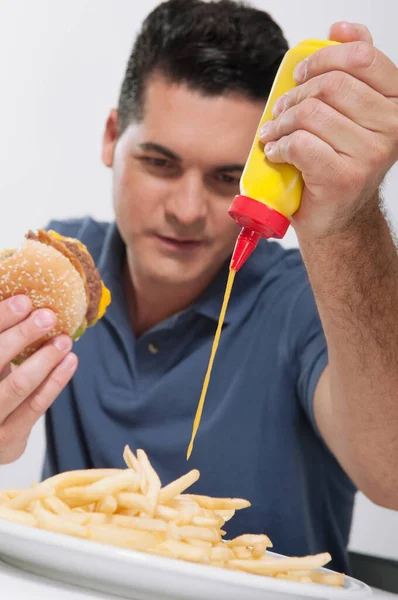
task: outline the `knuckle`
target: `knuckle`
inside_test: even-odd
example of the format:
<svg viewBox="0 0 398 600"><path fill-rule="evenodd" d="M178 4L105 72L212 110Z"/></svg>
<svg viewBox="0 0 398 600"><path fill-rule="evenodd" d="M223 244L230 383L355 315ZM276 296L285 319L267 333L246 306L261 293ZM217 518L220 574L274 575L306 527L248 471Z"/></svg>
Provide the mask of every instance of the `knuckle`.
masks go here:
<svg viewBox="0 0 398 600"><path fill-rule="evenodd" d="M67 383L70 377L68 375L66 371L61 371L57 369L50 375L49 380L54 393L54 397L60 393Z"/></svg>
<svg viewBox="0 0 398 600"><path fill-rule="evenodd" d="M319 92L321 98L325 99L326 101L333 97L340 94L347 83L347 75L340 71L331 71L323 76L320 81L320 88Z"/></svg>
<svg viewBox="0 0 398 600"><path fill-rule="evenodd" d="M300 124L306 124L314 118L319 111L321 106L320 101L316 98L305 98L298 106L297 112L298 116L298 120Z"/></svg>
<svg viewBox="0 0 398 600"><path fill-rule="evenodd" d="M389 152L385 145L380 143L373 143L371 146L371 152L370 150L369 160L371 167L378 168L382 167L390 159Z"/></svg>
<svg viewBox="0 0 398 600"><path fill-rule="evenodd" d="M29 382L27 377L19 370L14 371L7 377L6 381L7 393L8 397L20 399L26 397L28 394L29 386Z"/></svg>
<svg viewBox="0 0 398 600"><path fill-rule="evenodd" d="M374 46L367 42L363 41L360 41L353 44L352 49L350 60L351 63L354 68L363 69L368 69L372 65L375 58L376 52Z"/></svg>
<svg viewBox="0 0 398 600"><path fill-rule="evenodd" d="M45 405L45 398L44 398L42 393L36 393L30 400L29 402L29 406L32 412L39 416L43 414L45 411L44 407Z"/></svg>
<svg viewBox="0 0 398 600"><path fill-rule="evenodd" d="M22 322L16 325L16 334L22 342L23 344L27 345L31 342L33 338L32 331L32 320L30 319L28 320L22 321Z"/></svg>
<svg viewBox="0 0 398 600"><path fill-rule="evenodd" d="M302 130L298 130L291 135L289 141L289 152L293 157L308 149L308 143L309 141L307 132Z"/></svg>

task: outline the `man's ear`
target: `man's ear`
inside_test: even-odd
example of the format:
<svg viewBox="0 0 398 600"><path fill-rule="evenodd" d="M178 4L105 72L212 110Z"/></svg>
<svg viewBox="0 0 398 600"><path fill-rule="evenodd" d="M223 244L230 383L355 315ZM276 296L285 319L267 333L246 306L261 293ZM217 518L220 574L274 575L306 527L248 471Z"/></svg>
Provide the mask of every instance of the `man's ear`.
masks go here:
<svg viewBox="0 0 398 600"><path fill-rule="evenodd" d="M116 109L112 109L107 119L103 136L102 147L102 160L106 167L113 167L113 159L115 147L118 137L119 128L118 127L118 113Z"/></svg>

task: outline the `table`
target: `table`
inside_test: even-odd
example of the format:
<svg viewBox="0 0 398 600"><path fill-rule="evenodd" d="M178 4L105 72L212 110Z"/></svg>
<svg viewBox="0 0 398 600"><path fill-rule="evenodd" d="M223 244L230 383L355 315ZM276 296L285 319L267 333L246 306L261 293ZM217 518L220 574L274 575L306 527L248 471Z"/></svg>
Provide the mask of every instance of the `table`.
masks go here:
<svg viewBox="0 0 398 600"><path fill-rule="evenodd" d="M0 560L0 584L1 598L7 599L16 598L20 600L61 600L120 600L120 596L112 596L61 583L31 574L10 566ZM387 600L398 599L398 595L377 590L373 590L372 600Z"/></svg>

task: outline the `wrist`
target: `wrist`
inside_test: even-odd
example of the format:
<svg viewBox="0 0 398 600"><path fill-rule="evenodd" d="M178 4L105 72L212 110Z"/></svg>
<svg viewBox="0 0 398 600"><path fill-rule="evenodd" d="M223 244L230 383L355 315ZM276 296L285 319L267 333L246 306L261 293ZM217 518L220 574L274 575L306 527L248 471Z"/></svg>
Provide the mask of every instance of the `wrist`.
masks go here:
<svg viewBox="0 0 398 600"><path fill-rule="evenodd" d="M385 211L381 205L378 193L373 199L354 211L340 211L340 214L331 219L326 217L322 218L322 214L314 225L299 219L292 218L292 226L294 227L300 247L307 246L320 247L334 247L340 245L346 246L352 244L356 245L359 240L364 240L367 238L373 238L386 229L386 222Z"/></svg>

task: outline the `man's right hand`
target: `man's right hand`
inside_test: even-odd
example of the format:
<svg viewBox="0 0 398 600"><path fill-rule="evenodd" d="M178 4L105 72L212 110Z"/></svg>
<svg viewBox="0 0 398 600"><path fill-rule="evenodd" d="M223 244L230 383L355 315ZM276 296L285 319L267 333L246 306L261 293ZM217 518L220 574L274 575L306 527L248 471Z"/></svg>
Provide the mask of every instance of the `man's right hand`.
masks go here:
<svg viewBox="0 0 398 600"><path fill-rule="evenodd" d="M33 310L29 297L19 295L0 303L0 464L12 463L23 454L32 427L50 406L74 374L78 362L75 354L71 353L72 341L68 335L60 335L50 340L17 368L10 363L18 354L53 328L57 317L51 310L45 309Z"/></svg>

